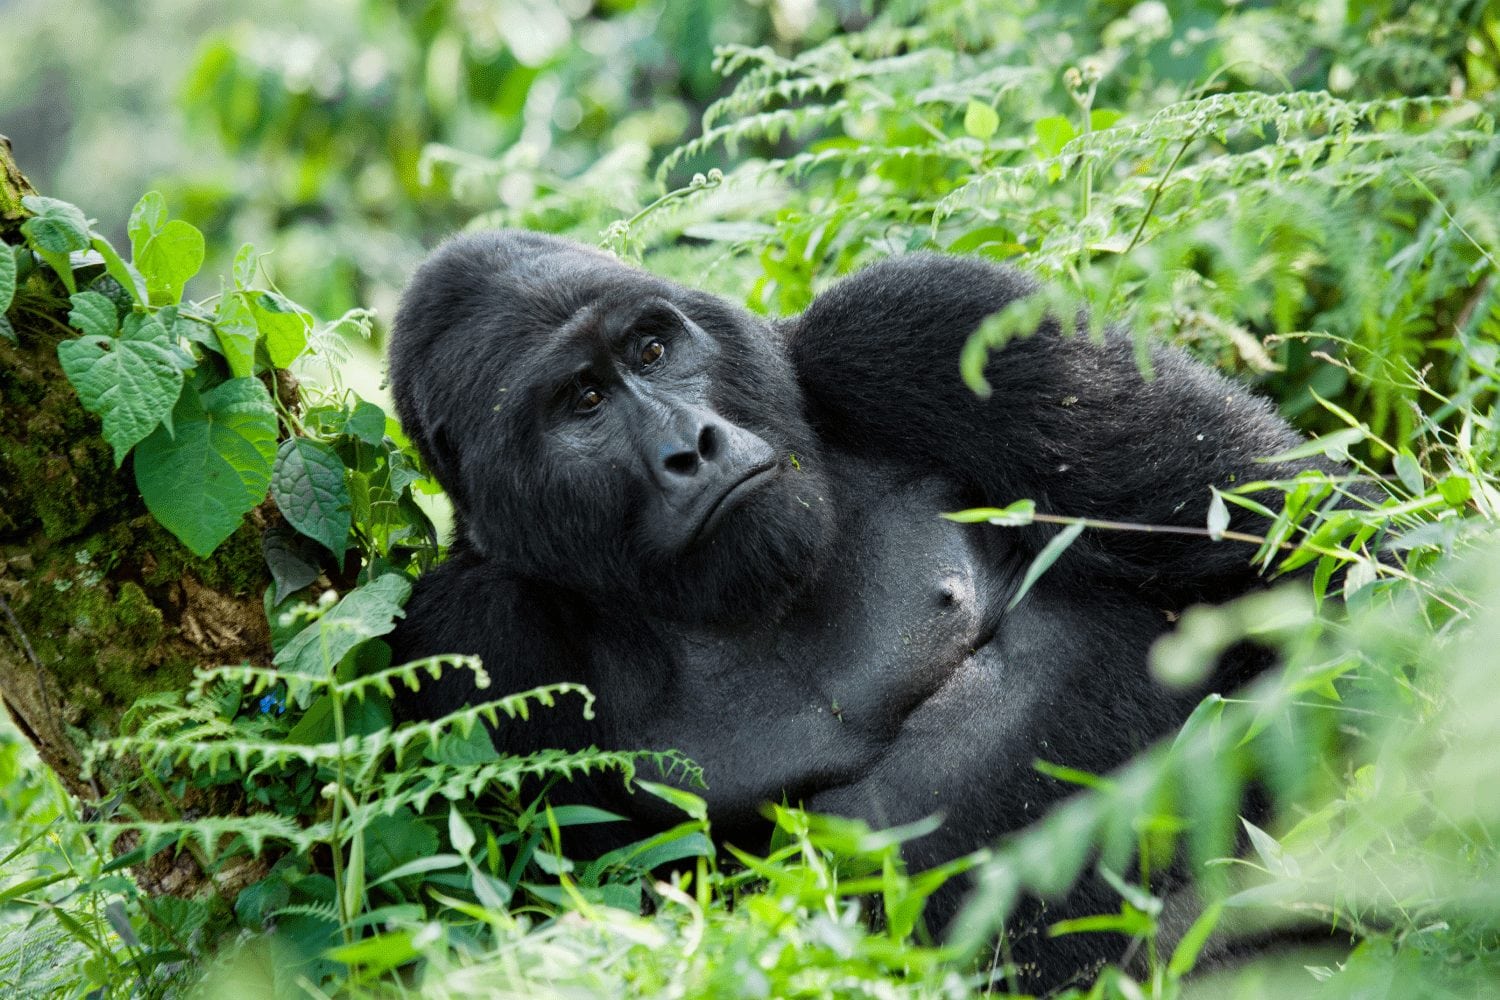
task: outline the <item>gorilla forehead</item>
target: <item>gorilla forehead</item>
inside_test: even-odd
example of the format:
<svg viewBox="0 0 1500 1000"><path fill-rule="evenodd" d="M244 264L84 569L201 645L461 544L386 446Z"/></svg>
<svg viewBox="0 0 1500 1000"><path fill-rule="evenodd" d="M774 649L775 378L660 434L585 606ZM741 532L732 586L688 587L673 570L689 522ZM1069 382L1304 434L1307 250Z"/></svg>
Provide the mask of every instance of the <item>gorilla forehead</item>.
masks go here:
<svg viewBox="0 0 1500 1000"><path fill-rule="evenodd" d="M603 253L537 234L501 231L464 235L447 242L419 269L397 315L396 326L406 349L430 348L450 327L463 326L499 337L543 338L552 334L581 310L590 307L605 309L639 299L643 291L670 298L673 288L666 282L632 268ZM474 345L465 341L461 346L466 350Z"/></svg>

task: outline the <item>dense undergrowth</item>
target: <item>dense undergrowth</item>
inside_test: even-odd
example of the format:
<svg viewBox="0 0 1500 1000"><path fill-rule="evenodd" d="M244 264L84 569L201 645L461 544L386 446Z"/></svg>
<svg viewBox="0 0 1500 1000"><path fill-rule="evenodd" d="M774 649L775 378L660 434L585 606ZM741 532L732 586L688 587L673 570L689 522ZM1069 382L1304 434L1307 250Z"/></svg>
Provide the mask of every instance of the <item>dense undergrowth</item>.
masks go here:
<svg viewBox="0 0 1500 1000"><path fill-rule="evenodd" d="M1492 675L1500 629L1500 430L1500 265L1499 16L1486 3L966 3L937 1L885 11L864 29L799 53L728 47L718 65L735 83L705 114L702 132L658 164L655 201L645 174L626 176L644 209L620 220L593 195L622 165L605 160L570 177L549 176L517 150L488 161L446 146L427 149L426 169L488 208L477 220L567 232L771 314L798 311L824 282L878 257L927 247L1012 261L1050 279L1047 299L990 319L952 370L981 392L983 359L1048 308L1087 306L1150 339L1169 338L1253 382L1313 439L1306 448L1348 463L1361 489L1322 474L1275 485L1285 499L1253 556L1269 575L1305 571L1266 593L1187 614L1152 659L1163 684L1191 682L1229 644L1247 638L1278 650L1282 665L1251 690L1208 697L1176 738L1110 776L1077 774L1063 761L1038 762L1081 792L1036 824L940 872L907 872L899 844L922 828L880 832L778 806L778 840L765 858L714 843L701 800L658 779L695 773L671 751L496 756L482 724L523 725L533 712L590 712L590 693L570 686L510 693L437 722L391 727L390 699L441 670L484 670L470 659L392 665L383 642L416 573L441 554L417 493L434 489L386 413L339 386L342 335L366 323L360 312L323 325L268 286L245 249L217 293L193 302L183 291L203 261L202 236L149 195L131 219L128 263L75 207L38 199L23 247L0 253L0 335L12 338L30 312L60 311L80 336L59 345L62 366L158 520L198 554L210 553L268 493L288 522L265 547L275 581L265 598L276 654L271 667L220 666L139 705L95 758L138 760L144 790L169 805L194 789L233 789L234 812L146 819L114 804L80 811L12 740L1 745L0 983L47 995L963 996L1007 989L1006 947L993 936L1024 893L1055 893L1095 869L1119 889L1120 908L1049 932L1123 931L1140 941L1135 965L1103 972L1091 995L1489 995L1500 991L1500 789L1493 780L1500 700ZM579 773L605 771L681 808L678 827L599 859L569 855L569 828L613 818L590 806L548 806L542 789ZM210 871L257 863L256 879L226 900L144 895L129 868L156 850L186 851ZM1315 956L1269 954L1241 968L1188 978L1210 931L1296 922L1314 928ZM962 868L981 886L941 945L921 923L922 899ZM1199 889L1187 906L1152 895L1150 875L1179 849L1189 858ZM231 492L177 475L188 449L233 471ZM1204 499L1204 528L1215 533L1263 484ZM1243 791L1254 784L1276 804L1265 830L1238 818ZM971 514L1005 526L1069 513L1018 505ZM272 367L300 373L301 401L275 397ZM320 565L358 565L342 592L322 588ZM522 168L535 198L508 197Z"/></svg>

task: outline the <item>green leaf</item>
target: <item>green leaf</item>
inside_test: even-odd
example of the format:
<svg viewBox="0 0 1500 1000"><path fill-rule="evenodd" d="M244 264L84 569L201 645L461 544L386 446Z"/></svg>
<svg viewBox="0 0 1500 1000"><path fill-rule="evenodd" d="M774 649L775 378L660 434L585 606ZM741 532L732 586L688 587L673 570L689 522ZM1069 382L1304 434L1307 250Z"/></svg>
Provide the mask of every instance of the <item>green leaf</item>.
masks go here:
<svg viewBox="0 0 1500 1000"><path fill-rule="evenodd" d="M27 196L22 199L22 206L35 214L24 222L21 229L35 249L49 255L63 255L90 248L89 223L81 210L72 204L55 199L39 196Z"/></svg>
<svg viewBox="0 0 1500 1000"><path fill-rule="evenodd" d="M1036 121L1034 128L1038 138L1040 154L1045 158L1057 156L1066 144L1077 136L1076 128L1066 116L1052 116Z"/></svg>
<svg viewBox="0 0 1500 1000"><path fill-rule="evenodd" d="M1081 521L1069 525L1048 541L1029 566L1018 590L1007 605L1007 611L1014 609L1024 598L1034 584L1066 550L1084 530L1085 524Z"/></svg>
<svg viewBox="0 0 1500 1000"><path fill-rule="evenodd" d="M68 315L70 325L87 336L112 337L118 332L119 324L118 318L119 314L113 302L103 293L92 291L83 291L70 296L71 309Z"/></svg>
<svg viewBox="0 0 1500 1000"><path fill-rule="evenodd" d="M1461 508L1468 502L1472 495L1472 488L1468 479L1461 475L1453 474L1444 477L1438 484L1439 493L1449 505L1455 508Z"/></svg>
<svg viewBox="0 0 1500 1000"><path fill-rule="evenodd" d="M133 208L128 221L127 230L131 243L133 256L139 258L152 236L164 226L168 218L167 205L164 197L160 192L152 191L142 196Z"/></svg>
<svg viewBox="0 0 1500 1000"><path fill-rule="evenodd" d="M221 351L235 378L247 377L253 374L255 349L259 333L254 314L243 296L239 294L227 294L221 300L214 325Z"/></svg>
<svg viewBox="0 0 1500 1000"><path fill-rule="evenodd" d="M248 289L253 282L258 261L254 246L248 242L241 245L234 257L232 267L232 274L236 290Z"/></svg>
<svg viewBox="0 0 1500 1000"><path fill-rule="evenodd" d="M133 253L133 261L145 280L150 301L159 304L175 304L181 300L184 286L200 269L204 260L205 244L202 234L190 224L181 220L168 220L165 199L157 192L150 192L139 201L132 212L128 227Z"/></svg>
<svg viewBox="0 0 1500 1000"><path fill-rule="evenodd" d="M106 239L97 235L91 235L91 246L104 260L107 273L114 278L136 303L143 305L148 304L148 295L144 278L134 266L126 262Z"/></svg>
<svg viewBox="0 0 1500 1000"><path fill-rule="evenodd" d="M365 640L387 634L394 628L394 619L404 614L401 607L411 590L411 583L399 573L388 573L350 592L333 608L293 638L276 656L273 662L289 672L314 676L327 675L346 653Z"/></svg>
<svg viewBox="0 0 1500 1000"><path fill-rule="evenodd" d="M273 525L262 535L262 554L272 575L274 587L272 603L279 604L293 593L306 587L317 579L320 571L315 553L308 541L283 525Z"/></svg>
<svg viewBox="0 0 1500 1000"><path fill-rule="evenodd" d="M276 414L264 386L254 378L235 378L201 395L193 384L185 388L172 415L176 437L160 426L136 448L135 471L137 485L154 517L199 556L206 557L238 527L244 515L264 499L270 482L276 447Z"/></svg>
<svg viewBox="0 0 1500 1000"><path fill-rule="evenodd" d="M112 337L116 313L113 304L100 293L86 292L73 296L74 308L68 316L75 326L96 331L77 339L61 341L58 346L59 362L85 408L103 418L103 437L112 445L117 468L130 450L165 422L170 434L172 410L182 390L183 368L180 354L171 348L166 330L154 319L133 324L123 337Z"/></svg>
<svg viewBox="0 0 1500 1000"><path fill-rule="evenodd" d="M460 855L467 856L476 842L476 838L468 823L454 805L450 803L450 811L448 820L449 836L451 844Z"/></svg>
<svg viewBox="0 0 1500 1000"><path fill-rule="evenodd" d="M1205 909L1194 922L1178 943L1171 956L1168 966L1168 976L1173 979L1179 979L1192 971L1202 950L1219 921L1223 908L1222 902L1214 902Z"/></svg>
<svg viewBox="0 0 1500 1000"><path fill-rule="evenodd" d="M1366 439L1369 435L1366 429L1362 426L1345 428L1306 442L1293 448L1269 457L1255 459L1259 463L1280 463L1294 461L1318 455L1329 456L1338 461L1347 461L1349 447Z"/></svg>
<svg viewBox="0 0 1500 1000"><path fill-rule="evenodd" d="M1097 108L1090 111L1090 130L1096 132L1110 128L1123 117L1123 113L1115 109Z"/></svg>
<svg viewBox="0 0 1500 1000"><path fill-rule="evenodd" d="M1394 469L1402 485L1414 496L1420 496L1424 490L1424 481L1421 469L1417 460L1410 450L1403 446L1397 454L1394 460Z"/></svg>
<svg viewBox="0 0 1500 1000"><path fill-rule="evenodd" d="M964 128L969 135L980 140L988 140L996 133L1000 124L999 116L991 106L985 103L971 99L967 105L964 117Z"/></svg>
<svg viewBox="0 0 1500 1000"><path fill-rule="evenodd" d="M4 315L0 313L0 339L4 339L13 344L19 344L19 339L9 319Z"/></svg>
<svg viewBox="0 0 1500 1000"><path fill-rule="evenodd" d="M250 297L256 322L265 339L267 353L274 367L285 368L305 349L307 333L312 327L311 316L281 295L271 292L260 292Z"/></svg>
<svg viewBox="0 0 1500 1000"><path fill-rule="evenodd" d="M9 308L13 299L17 281L17 271L14 253L9 245L0 241L0 315L4 314Z"/></svg>
<svg viewBox="0 0 1500 1000"><path fill-rule="evenodd" d="M291 527L328 548L338 558L342 558L351 526L351 502L345 479L345 467L336 453L325 444L306 438L291 438L281 444L272 477L271 493Z"/></svg>
<svg viewBox="0 0 1500 1000"><path fill-rule="evenodd" d="M361 400L357 403L344 428L345 432L368 444L376 446L380 445L384 439L386 417L382 408L371 402Z"/></svg>
<svg viewBox="0 0 1500 1000"><path fill-rule="evenodd" d="M958 523L987 523L999 526L1013 527L1024 526L1033 523L1035 512L1035 501L1028 499L1023 499L1015 502L1004 508L974 508L958 512L941 514L943 518Z"/></svg>

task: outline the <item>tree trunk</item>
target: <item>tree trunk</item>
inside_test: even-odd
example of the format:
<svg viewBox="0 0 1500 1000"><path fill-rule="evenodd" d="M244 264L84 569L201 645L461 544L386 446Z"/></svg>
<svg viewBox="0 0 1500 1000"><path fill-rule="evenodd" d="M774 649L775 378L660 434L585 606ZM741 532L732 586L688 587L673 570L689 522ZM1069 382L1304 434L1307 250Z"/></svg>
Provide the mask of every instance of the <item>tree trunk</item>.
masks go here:
<svg viewBox="0 0 1500 1000"><path fill-rule="evenodd" d="M195 557L153 519L138 493L129 457L117 470L97 417L85 411L58 363L57 344L76 333L67 326L68 299L49 268L38 267L22 278L8 314L19 342L0 337L0 696L14 721L70 791L86 802L97 802L132 784L122 764L104 761L90 778L83 777L84 752L91 741L119 733L124 712L143 695L184 688L197 665L245 662L269 664L271 652L262 596L269 580L259 543L267 513L263 507L207 559ZM0 136L0 242L17 245L26 214L20 199L34 191L13 162L8 141ZM150 818L165 815L165 803L131 800L129 804Z"/></svg>

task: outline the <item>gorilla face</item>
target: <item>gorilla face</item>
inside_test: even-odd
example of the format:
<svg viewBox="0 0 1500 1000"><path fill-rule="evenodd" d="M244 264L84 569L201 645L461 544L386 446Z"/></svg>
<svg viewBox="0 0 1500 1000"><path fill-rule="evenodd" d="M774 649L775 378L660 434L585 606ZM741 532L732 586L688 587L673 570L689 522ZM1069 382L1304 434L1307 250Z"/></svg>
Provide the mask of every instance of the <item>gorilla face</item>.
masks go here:
<svg viewBox="0 0 1500 1000"><path fill-rule="evenodd" d="M714 620L728 608L788 600L820 562L830 534L829 505L806 500L828 494L816 465L817 445L803 418L800 391L770 327L715 300L644 276L606 257L543 236L482 234L451 243L422 268L397 318L400 336L392 350L392 379L405 426L454 502L464 542L517 572L618 606L638 603L680 621Z"/></svg>

